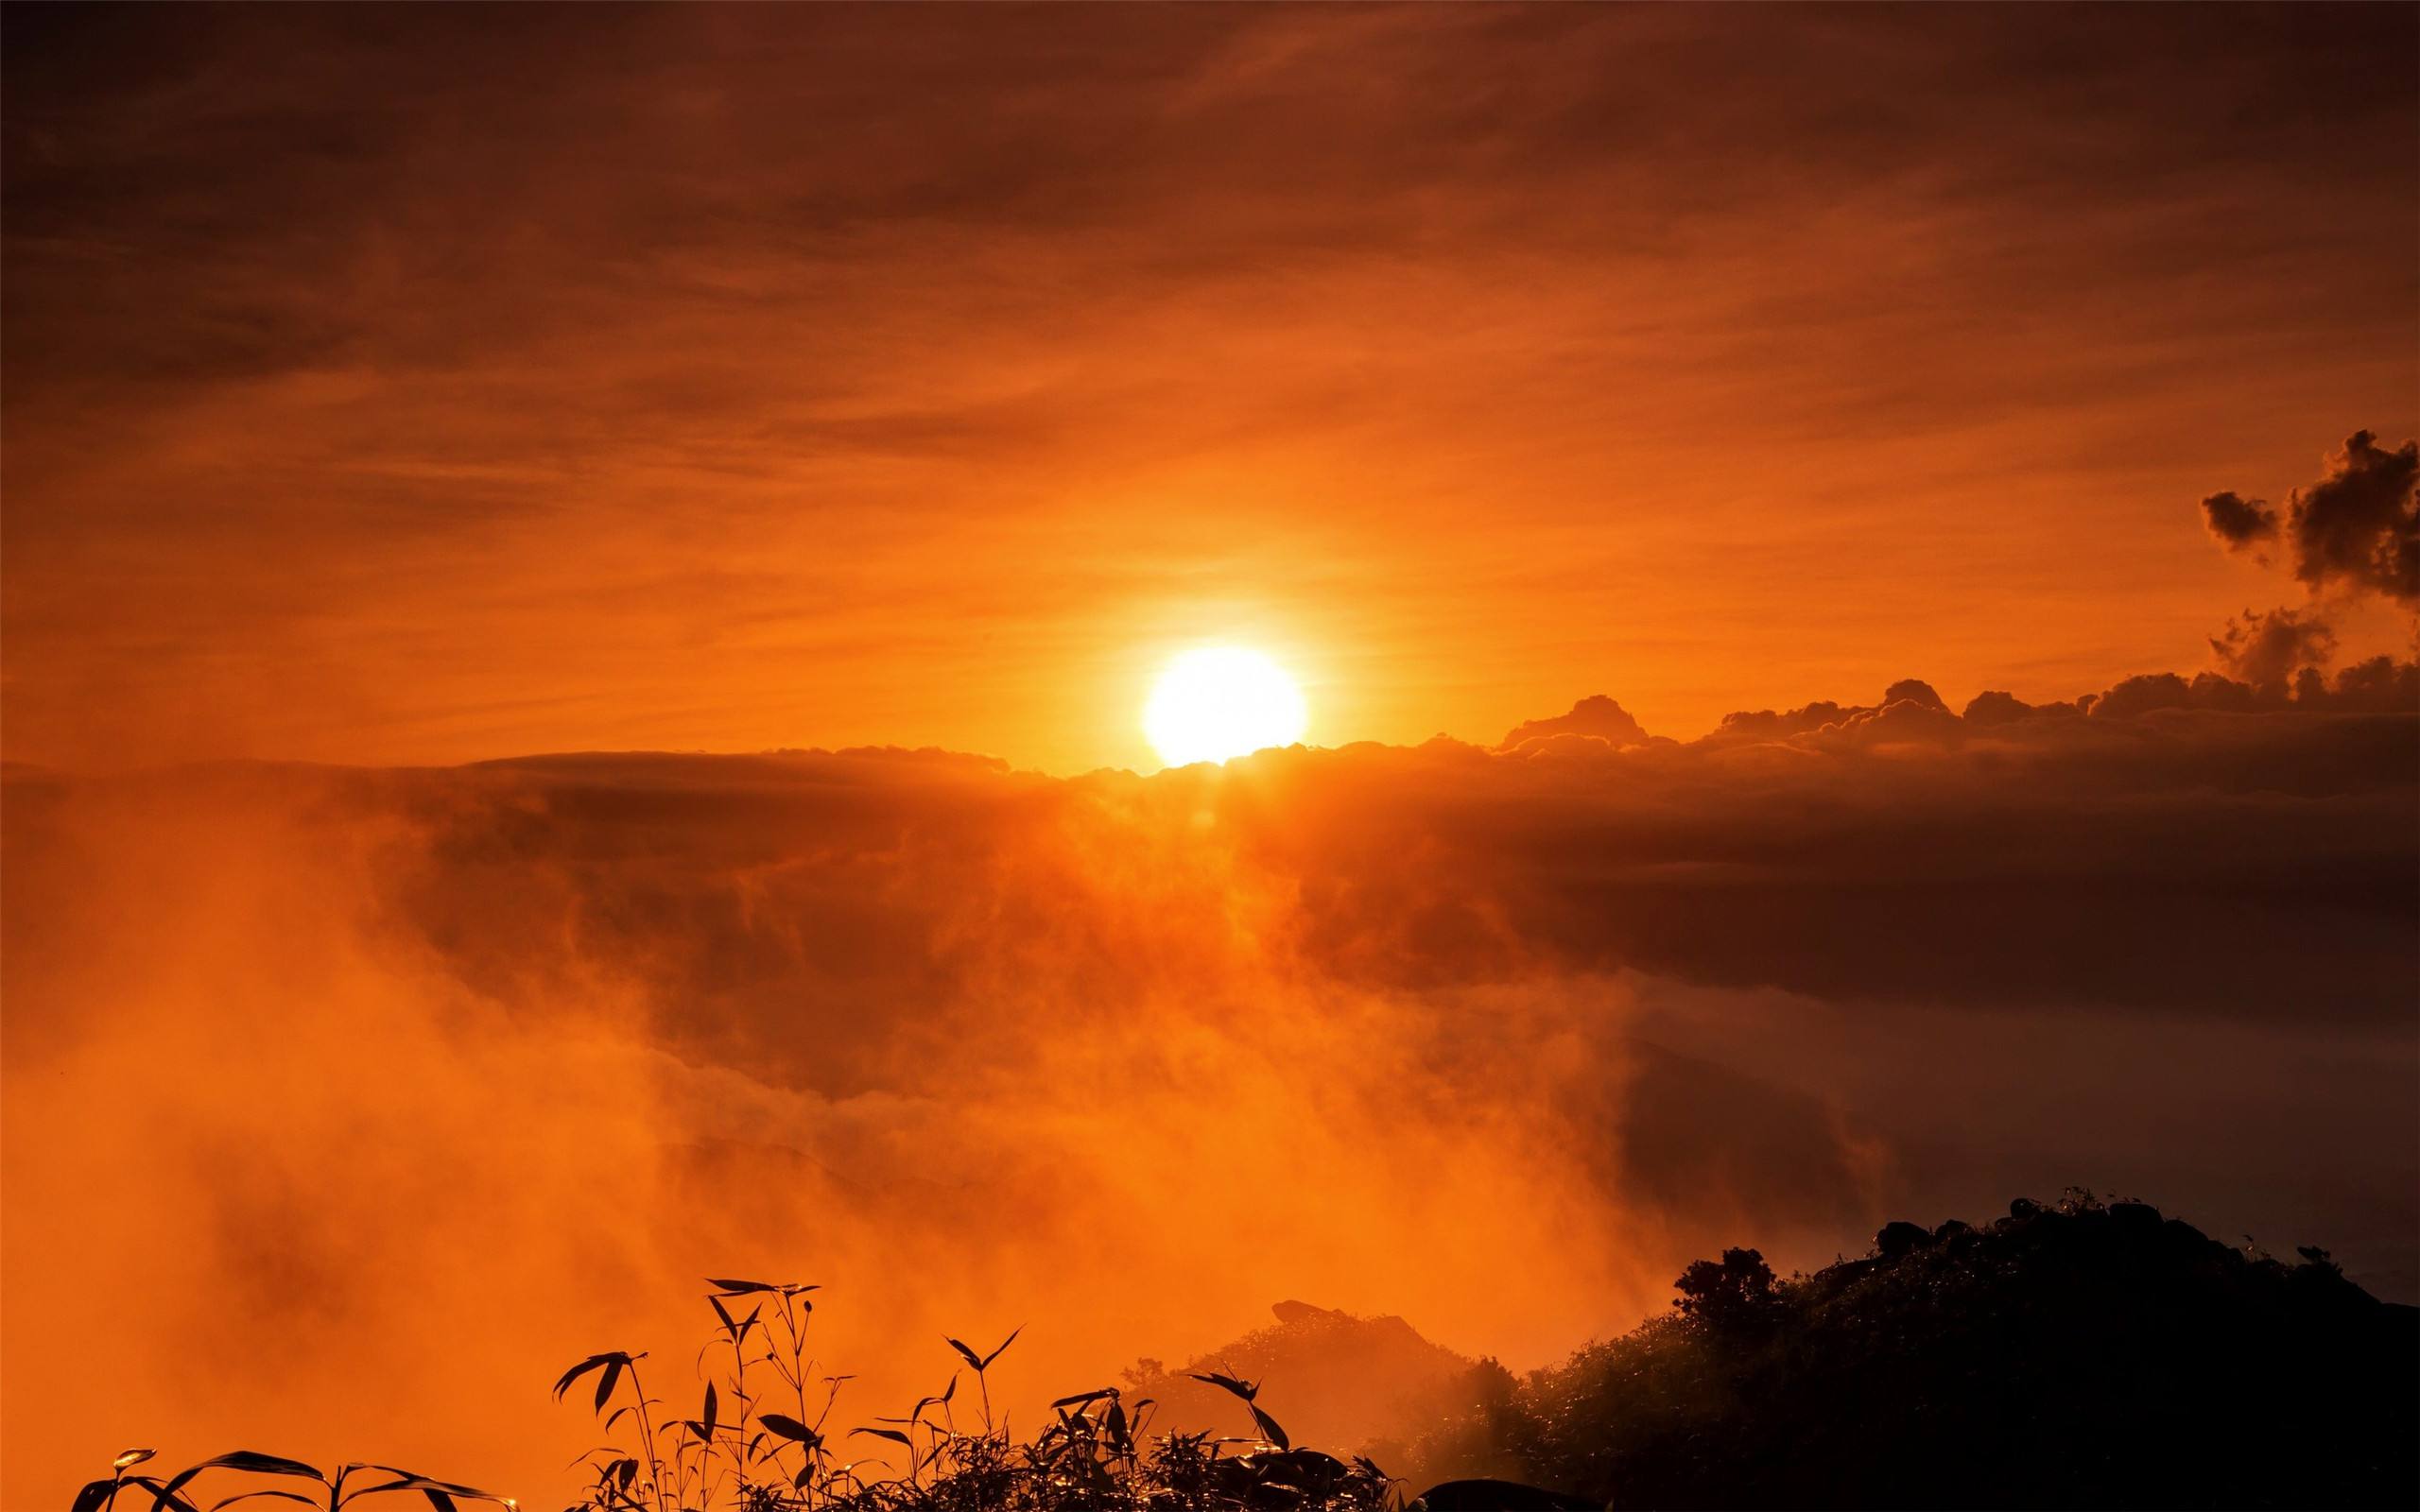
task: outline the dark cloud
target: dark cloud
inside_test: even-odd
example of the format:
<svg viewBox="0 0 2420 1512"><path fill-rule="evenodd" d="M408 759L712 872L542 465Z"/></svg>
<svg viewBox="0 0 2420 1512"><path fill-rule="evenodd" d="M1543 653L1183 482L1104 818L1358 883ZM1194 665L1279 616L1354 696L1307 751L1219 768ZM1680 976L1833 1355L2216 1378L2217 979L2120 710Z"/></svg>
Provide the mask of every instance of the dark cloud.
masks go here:
<svg viewBox="0 0 2420 1512"><path fill-rule="evenodd" d="M1543 742L1556 736L1569 735L1599 740L1616 748L1646 744L1650 737L1638 722L1615 700L1600 694L1581 698L1565 714L1526 721L1510 731L1496 748L1500 750L1514 750L1530 742Z"/></svg>
<svg viewBox="0 0 2420 1512"><path fill-rule="evenodd" d="M1906 679L1893 683L1885 690L1882 701L1884 706L1904 702L1940 713L1949 713L1947 706L1929 683L1918 679Z"/></svg>
<svg viewBox="0 0 2420 1512"><path fill-rule="evenodd" d="M2205 522L2211 533L2231 550L2242 550L2274 539L2277 533L2276 512L2262 500L2247 500L2231 491L2222 491L2206 496L2201 503Z"/></svg>
<svg viewBox="0 0 2420 1512"><path fill-rule="evenodd" d="M2136 677L2068 705L1980 694L1960 717L1913 682L1880 702L1736 714L1702 742L1627 744L1558 727L1498 754L1451 741L1264 755L1221 772L1051 779L938 752L568 756L416 772L268 772L263 782L396 816L424 840L377 871L387 905L479 992L508 999L526 989L541 956L648 981L663 1031L710 1056L752 1047L760 1026L810 1003L830 1021L810 1054L775 1045L791 1076L838 1091L890 1075L904 1027L887 1005L959 1003L1032 973L1095 995L1181 983L1227 949L1203 920L1253 911L1259 939L1320 976L1404 988L1511 982L1532 971L1644 971L1703 984L1944 1004L2078 1004L2207 1017L2300 1012L2375 1022L2408 1010L2419 668L2379 657L2325 678ZM48 788L20 782L21 833L39 834ZM1583 700L1581 715L1603 729L1612 701Z"/></svg>
<svg viewBox="0 0 2420 1512"><path fill-rule="evenodd" d="M2256 549L2280 541L2289 548L2294 576L2316 591L2339 586L2381 594L2407 605L2420 605L2420 442L2409 441L2392 452L2377 445L2373 432L2356 431L2327 461L2327 472L2318 482L2292 491L2283 511L2261 500L2247 500L2231 491L2210 494L2201 504L2208 528L2230 550Z"/></svg>
<svg viewBox="0 0 2420 1512"><path fill-rule="evenodd" d="M2319 482L2295 491L2289 501L2287 533L2296 555L2296 576L2317 588L2340 582L2378 592L2407 604L2420 604L2420 499L2415 499L2415 480L2420 480L2420 442L2408 441L2393 452L2378 447L2371 432L2359 430L2329 461L2329 472Z"/></svg>
<svg viewBox="0 0 2420 1512"><path fill-rule="evenodd" d="M2390 452L2377 446L2372 433L2360 430L2329 458L2326 476L2291 493L2284 509L2228 491L2211 494L2201 502L2206 524L2227 550L2255 552L2265 562L2272 544L2286 546L2295 575L2316 593L2334 588L2420 607L2420 442ZM2337 647L2337 619L2324 609L2280 609L2264 613L2247 610L2209 641L2224 678L2202 677L2187 684L2172 675L2127 680L2094 707L2100 712L2140 712L2158 707L2248 708L2288 696L2308 707L2361 705L2404 710L2413 707L2413 691L2399 665L2381 657L2331 687L2323 671Z"/></svg>
<svg viewBox="0 0 2420 1512"><path fill-rule="evenodd" d="M2322 668L2332 655L2336 634L2327 620L2315 612L2281 609L2263 614L2247 610L2241 616L2230 619L2222 633L2211 639L2212 650L2228 675L2259 689L2279 689L2288 686L2301 670Z"/></svg>
<svg viewBox="0 0 2420 1512"><path fill-rule="evenodd" d="M1765 741L1812 735L1855 736L1858 739L1938 736L1963 728L1930 684L1912 678L1891 683L1877 705L1842 705L1826 699L1778 713L1772 710L1737 712L1726 715L1708 740L1714 742ZM1996 706L1986 705L1986 720ZM1986 698L2002 697L2006 695L1985 695Z"/></svg>
<svg viewBox="0 0 2420 1512"><path fill-rule="evenodd" d="M1979 695L1961 718L1922 683L1900 682L1879 702L1736 714L1703 741L1615 744L1617 706L1592 698L1498 754L1452 741L1268 754L1220 771L1050 779L946 753L871 750L743 757L600 755L537 758L434 771L309 776L304 789L403 816L427 842L379 871L389 905L481 992L510 998L551 941L590 968L649 981L664 1031L709 1055L754 1053L759 1025L815 1003L829 1025L785 1073L837 1091L891 1075L905 1027L887 1005L967 1003L997 983L1046 976L1085 995L1123 995L1216 970L1227 948L1203 921L1244 908L1263 943L1320 976L1407 989L1511 982L1532 971L1645 971L1710 985L1958 1005L2068 1003L2206 1017L2307 1013L2372 1020L2407 1010L2419 669L2383 659L2287 683L2148 674L2067 705ZM2297 934L2332 942L2324 952L2277 949Z"/></svg>
<svg viewBox="0 0 2420 1512"><path fill-rule="evenodd" d="M2130 719L2165 710L2242 713L2294 711L2348 713L2406 714L2420 707L2420 671L2415 664L2379 656L2341 670L2332 681L2310 665L2294 672L2290 685L2281 681L2256 685L2207 671L2187 679L2172 673L2140 675L2121 680L2104 693L2079 698L2078 707L2099 717Z"/></svg>
<svg viewBox="0 0 2420 1512"><path fill-rule="evenodd" d="M2044 705L2031 704L2007 692L1988 690L1976 696L1962 711L1962 718L1965 728L1979 730L2032 716L2072 715L2079 712L2072 702L2064 701Z"/></svg>

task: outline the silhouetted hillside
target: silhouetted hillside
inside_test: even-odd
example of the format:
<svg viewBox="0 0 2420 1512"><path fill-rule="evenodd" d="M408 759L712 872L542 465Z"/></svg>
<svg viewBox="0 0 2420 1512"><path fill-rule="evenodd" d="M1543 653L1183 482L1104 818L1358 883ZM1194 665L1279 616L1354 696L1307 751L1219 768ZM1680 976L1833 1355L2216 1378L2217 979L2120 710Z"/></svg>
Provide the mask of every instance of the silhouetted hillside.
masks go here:
<svg viewBox="0 0 2420 1512"><path fill-rule="evenodd" d="M2223 1245L2146 1205L2075 1194L2054 1208L2022 1200L1987 1227L1888 1225L1872 1257L1778 1280L1753 1249L1690 1266L1674 1313L1516 1383L1507 1376L1495 1399L1416 1446L1414 1475L1469 1469L1513 1474L1615 1506L2411 1506L2420 1497L2420 1311L2375 1300L2314 1248L2293 1266Z"/></svg>
<svg viewBox="0 0 2420 1512"><path fill-rule="evenodd" d="M1233 1396L1198 1377L1212 1372L1281 1383L1287 1424L1298 1440L1354 1452L1407 1422L1429 1421L1468 1408L1474 1400L1461 1389L1475 1362L1426 1339L1399 1316L1367 1318L1290 1299L1272 1306L1277 1321L1173 1370L1147 1358L1125 1373L1132 1393L1158 1402L1162 1426L1180 1431L1233 1433L1238 1422Z"/></svg>

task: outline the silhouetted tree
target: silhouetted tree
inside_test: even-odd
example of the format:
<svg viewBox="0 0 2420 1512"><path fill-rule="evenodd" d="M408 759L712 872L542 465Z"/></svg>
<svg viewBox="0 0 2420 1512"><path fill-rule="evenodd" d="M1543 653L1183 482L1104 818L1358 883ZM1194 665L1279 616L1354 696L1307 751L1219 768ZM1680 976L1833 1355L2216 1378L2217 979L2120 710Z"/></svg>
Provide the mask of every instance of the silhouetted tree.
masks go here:
<svg viewBox="0 0 2420 1512"><path fill-rule="evenodd" d="M1720 1262L1703 1260L1691 1263L1674 1284L1683 1295L1675 1305L1683 1314L1717 1333L1736 1333L1751 1330L1771 1319L1775 1303L1774 1274L1756 1248L1725 1248Z"/></svg>

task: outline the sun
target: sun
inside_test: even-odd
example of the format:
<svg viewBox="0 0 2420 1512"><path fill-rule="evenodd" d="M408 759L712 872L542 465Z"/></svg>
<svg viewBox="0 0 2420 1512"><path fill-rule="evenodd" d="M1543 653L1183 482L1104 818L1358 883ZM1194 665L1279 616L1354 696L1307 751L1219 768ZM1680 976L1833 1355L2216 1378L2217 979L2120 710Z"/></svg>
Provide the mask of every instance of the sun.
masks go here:
<svg viewBox="0 0 2420 1512"><path fill-rule="evenodd" d="M1163 762L1172 767L1201 762L1219 762L1267 747L1288 746L1300 740L1307 726L1307 706L1297 682L1273 662L1258 652L1237 647L1207 647L1185 652L1171 660L1160 677L1145 707L1142 727Z"/></svg>

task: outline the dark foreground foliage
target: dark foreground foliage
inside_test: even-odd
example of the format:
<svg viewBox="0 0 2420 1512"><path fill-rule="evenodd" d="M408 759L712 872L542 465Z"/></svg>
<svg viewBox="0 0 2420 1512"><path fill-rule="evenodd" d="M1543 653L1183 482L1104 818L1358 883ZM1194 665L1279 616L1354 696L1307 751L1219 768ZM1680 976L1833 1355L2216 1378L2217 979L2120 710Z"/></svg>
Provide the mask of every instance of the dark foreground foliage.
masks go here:
<svg viewBox="0 0 2420 1512"><path fill-rule="evenodd" d="M1753 1249L1690 1266L1673 1314L1505 1388L1496 1401L1422 1445L1430 1463L1483 1461L1616 1507L2409 1507L2420 1503L2420 1311L2376 1301L2314 1248L2293 1266L2223 1245L2142 1203L2103 1203L2080 1191L2056 1207L2021 1200L1986 1227L1891 1225L1878 1233L1874 1256L1778 1280Z"/></svg>
<svg viewBox="0 0 2420 1512"><path fill-rule="evenodd" d="M1451 1393L1462 1405L1367 1451L1431 1487L1413 1512L1495 1512L1568 1507L2409 1507L2420 1503L2420 1311L2374 1300L2316 1248L2292 1265L2218 1243L2147 1206L2074 1193L2055 1207L2021 1199L1996 1223L1886 1226L1871 1256L1782 1280L1750 1248L1688 1266L1672 1314L1522 1380L1483 1361ZM1038 1432L1020 1438L994 1417L986 1377L1015 1335L986 1350L947 1339L960 1366L939 1390L895 1414L841 1428L833 1421L844 1377L820 1374L806 1348L814 1286L716 1280L714 1335L678 1405L641 1385L646 1354L607 1350L574 1365L555 1384L558 1399L577 1390L604 1431L578 1512L1362 1512L1400 1506L1405 1488L1372 1461L1294 1446L1252 1381L1221 1369L1188 1375L1230 1405L1239 1435L1151 1431L1154 1404L1132 1387L1173 1380L1165 1370L1061 1399ZM357 1465L331 1474L268 1454L223 1454L166 1479L140 1472L149 1451L130 1451L78 1498L76 1512L120 1504L197 1512L262 1495L334 1510L362 1498L402 1494L444 1512L493 1495L403 1471ZM277 1477L278 1485L198 1498L202 1472Z"/></svg>
<svg viewBox="0 0 2420 1512"><path fill-rule="evenodd" d="M942 1387L906 1409L845 1430L830 1425L845 1376L820 1375L806 1342L817 1286L717 1279L708 1299L718 1329L700 1359L707 1367L696 1417L682 1418L640 1386L640 1356L617 1351L594 1355L566 1370L554 1387L558 1399L594 1376L592 1404L609 1435L622 1428L621 1447L601 1447L589 1457L595 1481L574 1512L1216 1512L1269 1508L1321 1512L1375 1512L1393 1503L1389 1478L1373 1464L1296 1446L1260 1401L1258 1383L1218 1372L1195 1378L1227 1394L1252 1432L1241 1438L1148 1431L1154 1403L1113 1385L1076 1393L1050 1403L1050 1420L1023 1442L994 1418L987 1375L1017 1333L984 1350L953 1337L943 1341L962 1364Z"/></svg>

